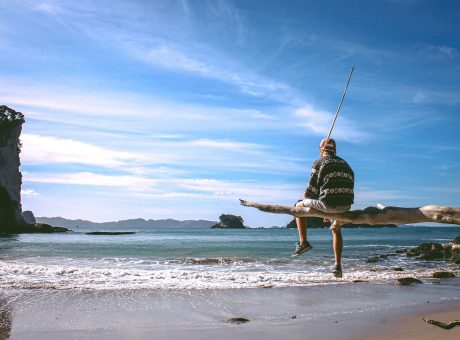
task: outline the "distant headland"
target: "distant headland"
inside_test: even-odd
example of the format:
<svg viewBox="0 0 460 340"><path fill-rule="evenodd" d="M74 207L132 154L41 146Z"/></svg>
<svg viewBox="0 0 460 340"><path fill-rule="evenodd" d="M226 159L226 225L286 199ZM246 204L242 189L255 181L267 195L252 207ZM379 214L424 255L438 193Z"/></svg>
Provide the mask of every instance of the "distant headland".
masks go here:
<svg viewBox="0 0 460 340"><path fill-rule="evenodd" d="M216 221L202 220L187 220L163 219L154 220L149 218L148 220L140 218L106 222L95 222L87 220L77 219L68 219L61 217L36 217L36 220L41 223L44 223L55 226L59 226L67 228L87 227L114 228L209 228L216 223Z"/></svg>

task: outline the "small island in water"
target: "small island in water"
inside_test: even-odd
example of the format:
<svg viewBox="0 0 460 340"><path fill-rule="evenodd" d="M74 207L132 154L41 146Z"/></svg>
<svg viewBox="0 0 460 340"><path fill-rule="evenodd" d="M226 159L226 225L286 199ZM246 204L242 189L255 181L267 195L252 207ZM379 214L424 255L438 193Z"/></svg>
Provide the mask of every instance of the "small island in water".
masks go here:
<svg viewBox="0 0 460 340"><path fill-rule="evenodd" d="M242 229L247 228L244 224L243 218L241 216L237 216L229 214L221 214L219 218L219 222L210 227L212 228L233 229Z"/></svg>

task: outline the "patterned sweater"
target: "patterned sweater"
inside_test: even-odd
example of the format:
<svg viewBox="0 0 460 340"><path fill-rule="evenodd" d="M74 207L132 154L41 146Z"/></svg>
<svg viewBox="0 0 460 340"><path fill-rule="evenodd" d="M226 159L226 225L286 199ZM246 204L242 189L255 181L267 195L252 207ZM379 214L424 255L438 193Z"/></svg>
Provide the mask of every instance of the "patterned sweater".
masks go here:
<svg viewBox="0 0 460 340"><path fill-rule="evenodd" d="M354 201L354 172L345 160L337 156L331 155L327 155L315 161L312 167L310 180L304 194L304 198L317 199L332 207L338 206L351 205Z"/></svg>

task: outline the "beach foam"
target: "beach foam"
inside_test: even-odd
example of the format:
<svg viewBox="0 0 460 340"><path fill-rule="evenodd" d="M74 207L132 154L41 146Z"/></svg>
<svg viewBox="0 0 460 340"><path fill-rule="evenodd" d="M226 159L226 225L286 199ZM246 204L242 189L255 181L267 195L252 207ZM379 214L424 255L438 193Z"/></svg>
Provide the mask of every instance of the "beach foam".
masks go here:
<svg viewBox="0 0 460 340"><path fill-rule="evenodd" d="M122 261L120 266L102 266L99 260L89 259L84 261L80 259L78 265L66 264L48 264L44 265L22 260L6 261L0 260L0 288L27 288L78 289L201 289L254 288L263 286L284 287L348 283L354 280L364 280L374 282L384 282L407 276L415 276L419 278L430 278L433 272L433 268L423 268L419 267L401 272L394 271L390 268L383 266L369 270L369 268L356 268L351 271L345 271L344 279L337 279L332 276L328 269L320 266L313 267L306 271L286 270L285 266L276 267L271 265L253 264L249 266L242 262L233 262L231 266L224 262L214 262L210 267L206 259L193 261L193 263L206 263L206 265L177 265L152 263L150 267L143 261L127 261L130 265ZM135 262L142 265L136 268ZM455 274L460 275L459 270Z"/></svg>

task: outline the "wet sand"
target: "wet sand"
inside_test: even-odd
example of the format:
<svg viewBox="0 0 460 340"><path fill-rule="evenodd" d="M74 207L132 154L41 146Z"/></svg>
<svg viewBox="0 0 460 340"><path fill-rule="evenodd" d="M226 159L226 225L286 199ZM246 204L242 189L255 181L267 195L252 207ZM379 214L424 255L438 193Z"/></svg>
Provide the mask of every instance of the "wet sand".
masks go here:
<svg viewBox="0 0 460 340"><path fill-rule="evenodd" d="M450 279L443 282L404 287L398 287L391 283L379 284L364 283L306 287L210 290L120 290L100 291L82 290L16 289L0 291L1 310L0 321L6 328L0 327L0 332L11 334L10 339L214 339L401 339L420 339L459 338L460 327L446 330L425 323L422 318L430 318L445 322L460 318L460 288L458 279ZM230 324L225 321L235 317L245 317L251 321L243 324Z"/></svg>

